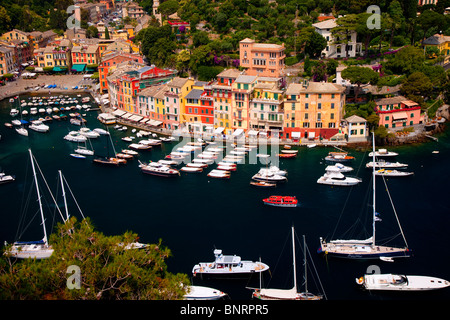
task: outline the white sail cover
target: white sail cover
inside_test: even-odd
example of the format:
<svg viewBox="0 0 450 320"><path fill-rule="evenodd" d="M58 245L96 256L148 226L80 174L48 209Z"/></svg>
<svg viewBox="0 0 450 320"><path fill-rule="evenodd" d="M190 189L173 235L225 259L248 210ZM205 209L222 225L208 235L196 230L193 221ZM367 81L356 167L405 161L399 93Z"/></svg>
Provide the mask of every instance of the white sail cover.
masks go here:
<svg viewBox="0 0 450 320"><path fill-rule="evenodd" d="M371 237L365 240L334 240L330 241L331 243L336 244L371 244L373 241L373 237Z"/></svg>
<svg viewBox="0 0 450 320"><path fill-rule="evenodd" d="M290 299L296 299L298 298L298 294L296 288L291 288L293 289L261 289L260 291L260 295L267 298L278 299L285 299L283 300Z"/></svg>

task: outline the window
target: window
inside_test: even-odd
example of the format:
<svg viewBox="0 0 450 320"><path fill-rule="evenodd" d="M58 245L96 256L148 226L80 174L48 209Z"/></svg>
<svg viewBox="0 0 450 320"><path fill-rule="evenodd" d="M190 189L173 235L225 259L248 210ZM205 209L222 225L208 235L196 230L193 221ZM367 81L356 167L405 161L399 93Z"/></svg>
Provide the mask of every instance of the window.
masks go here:
<svg viewBox="0 0 450 320"><path fill-rule="evenodd" d="M308 105L309 107L308 103L305 103L305 110L308 110Z"/></svg>
<svg viewBox="0 0 450 320"><path fill-rule="evenodd" d="M385 121L389 121L389 116L386 116L385 119Z"/></svg>

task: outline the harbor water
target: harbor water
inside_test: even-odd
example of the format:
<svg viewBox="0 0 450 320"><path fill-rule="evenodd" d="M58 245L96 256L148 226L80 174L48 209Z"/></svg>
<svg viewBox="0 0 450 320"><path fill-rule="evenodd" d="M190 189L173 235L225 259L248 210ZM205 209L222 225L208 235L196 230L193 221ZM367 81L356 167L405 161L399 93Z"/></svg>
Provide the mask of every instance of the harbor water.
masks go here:
<svg viewBox="0 0 450 320"><path fill-rule="evenodd" d="M259 163L240 163L228 180L211 178L206 175L216 164L198 174L184 173L175 178L157 177L141 173L138 162L158 161L171 152L178 142L164 143L147 151L140 151L138 158L118 167L103 166L93 163L91 158L79 159L70 156L78 144L62 139L68 132L81 128L66 121L51 121L49 133L41 133L30 130L27 138L2 124L12 121L10 114L11 103L6 99L0 102L0 166L2 171L16 176L16 181L0 186L0 240L12 243L21 234L21 240L39 240L42 236L40 220L34 211L23 214L24 205L30 189L31 171L28 149L31 149L50 187L56 195L58 188L58 170L62 171L84 215L90 217L97 230L107 235L121 234L129 230L138 234L142 243L156 243L160 240L173 252L167 263L170 273L188 273L194 284L212 287L228 293L232 300L251 300L252 288L259 287L261 281L263 287L292 288L291 226L294 225L299 240L297 248L297 276L299 287L302 287L303 271L302 234L305 238L312 260L307 269L316 271L328 300L395 300L402 299L449 300L450 289L430 292L412 293L398 292L389 294L363 291L355 284L355 279L375 268L381 272L433 276L450 280L450 254L447 250L450 221L450 205L448 199L448 184L450 180L450 130L438 135L438 140L416 145L406 145L388 149L399 153L395 160L409 165L406 171L413 171L414 175L410 177L387 178L386 182L408 246L413 252L413 257L390 262L380 261L356 261L333 258L317 254L320 236L326 239L364 239L372 234L372 171L364 166L370 159L367 152L345 148L355 158L349 165L355 169L351 174L362 178L362 183L352 187L318 185L317 180L326 170L325 156L331 151L337 151L332 147L311 148L292 146L299 153L295 159L279 159L279 168L288 172L288 181L273 188L260 188L250 185L251 178L265 164ZM191 268L199 262L213 262L213 249L222 249L224 254L237 255L244 260L260 260L270 266L270 271L260 279L258 275L246 280L192 278ZM378 243L393 238L391 244L400 246L404 244L383 180L380 176L376 181L377 209L382 220L376 223ZM102 157L112 153L111 142L118 153L130 144L120 139L126 136L135 136L130 127L125 131L117 131L112 124L109 128L112 137L102 136L91 141L96 154ZM295 208L277 208L263 205L262 199L272 195L295 195L301 204ZM91 129L104 127L97 119L98 111L74 110L85 114L86 126ZM51 210L45 213L47 230L54 230L55 223L62 221L58 214ZM319 293L317 276L308 275L308 290L313 293ZM70 213L82 219L73 205ZM20 225L29 225L23 234Z"/></svg>

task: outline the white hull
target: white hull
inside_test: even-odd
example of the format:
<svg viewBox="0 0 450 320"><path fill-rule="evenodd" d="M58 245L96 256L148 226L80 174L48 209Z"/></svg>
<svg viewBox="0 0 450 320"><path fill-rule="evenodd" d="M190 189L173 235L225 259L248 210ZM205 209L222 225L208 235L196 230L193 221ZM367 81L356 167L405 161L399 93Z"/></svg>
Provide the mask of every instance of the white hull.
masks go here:
<svg viewBox="0 0 450 320"><path fill-rule="evenodd" d="M32 124L28 127L31 129L37 132L41 132L44 133L49 131L49 126L45 125L36 125Z"/></svg>
<svg viewBox="0 0 450 320"><path fill-rule="evenodd" d="M216 289L207 287L199 286L190 286L188 287L188 291L189 292L184 295L184 300L218 300L223 298L228 295L227 294L223 292Z"/></svg>
<svg viewBox="0 0 450 320"><path fill-rule="evenodd" d="M366 164L366 168L373 168L371 167L375 166L375 168L404 168L408 166L409 165L397 162L394 163L390 162L381 161L379 162L370 162Z"/></svg>
<svg viewBox="0 0 450 320"><path fill-rule="evenodd" d="M374 152L370 152L369 155L369 157L373 157L373 155L374 153L376 157L393 157L398 155L398 153L394 152L388 151L385 149L381 149L379 150Z"/></svg>
<svg viewBox="0 0 450 320"><path fill-rule="evenodd" d="M92 150L87 149L83 148L79 148L74 151L77 153L83 155L87 155L89 156L94 155L94 151Z"/></svg>
<svg viewBox="0 0 450 320"><path fill-rule="evenodd" d="M27 130L24 128L17 128L15 129L20 135L27 136L28 136L28 130Z"/></svg>
<svg viewBox="0 0 450 320"><path fill-rule="evenodd" d="M358 178L344 176L342 173L336 172L326 172L323 176L318 179L317 182L319 184L333 185L340 186L352 186L357 184L361 182L362 180Z"/></svg>
<svg viewBox="0 0 450 320"><path fill-rule="evenodd" d="M450 286L450 282L446 280L434 277L424 276L388 274L369 274L371 275L366 275L356 280L358 284L362 285L365 289L370 290L397 291L424 291L435 290L445 288Z"/></svg>
<svg viewBox="0 0 450 320"><path fill-rule="evenodd" d="M375 175L378 176L397 177L408 176L413 175L413 172L407 172L403 171L393 170L380 169L375 172Z"/></svg>
<svg viewBox="0 0 450 320"><path fill-rule="evenodd" d="M349 172L353 171L353 168L348 166L344 166L344 165L340 163L336 163L335 165L330 165L325 168L325 171L332 172L340 172L342 173Z"/></svg>
<svg viewBox="0 0 450 320"><path fill-rule="evenodd" d="M29 245L13 245L11 249L5 253L6 255L20 259L26 259L30 258L39 260L40 259L46 259L50 257L54 251L51 246L35 244L31 244Z"/></svg>

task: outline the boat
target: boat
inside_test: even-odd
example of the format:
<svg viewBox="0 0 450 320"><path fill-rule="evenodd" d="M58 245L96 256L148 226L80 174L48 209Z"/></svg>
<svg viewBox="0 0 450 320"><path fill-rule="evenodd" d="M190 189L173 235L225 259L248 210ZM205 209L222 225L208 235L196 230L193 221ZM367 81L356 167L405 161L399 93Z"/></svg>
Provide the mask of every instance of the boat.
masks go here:
<svg viewBox="0 0 450 320"><path fill-rule="evenodd" d="M400 228L406 247L394 247L376 244L376 223L381 221L379 214L376 209L375 176L375 168L373 168L372 185L373 196L372 203L372 236L364 240L354 239L342 239L332 240L328 242L321 237L320 238L320 247L317 252L329 256L350 259L379 259L385 261L393 261L394 258L409 257L412 255L412 251L408 247L403 232ZM375 151L375 138L373 133L373 151ZM386 191L389 192L386 184Z"/></svg>
<svg viewBox="0 0 450 320"><path fill-rule="evenodd" d="M383 168L375 171L375 175L378 176L397 177L409 176L415 174L412 172L401 171L395 170L388 170Z"/></svg>
<svg viewBox="0 0 450 320"><path fill-rule="evenodd" d="M75 142L86 142L88 138L87 137L82 135L77 131L70 131L65 137L64 135L64 139L68 141Z"/></svg>
<svg viewBox="0 0 450 320"><path fill-rule="evenodd" d="M258 173L261 174L273 174L282 176L286 176L287 175L287 171L286 170L282 170L277 167L278 166L271 165L270 166L265 168L261 168Z"/></svg>
<svg viewBox="0 0 450 320"><path fill-rule="evenodd" d="M149 139L145 140L142 140L138 142L141 144L149 145L153 146L157 146L162 144L162 141L158 139Z"/></svg>
<svg viewBox="0 0 450 320"><path fill-rule="evenodd" d="M28 131L27 129L23 127L18 127L20 128L15 128L16 132L17 132L21 135L26 136L28 136Z"/></svg>
<svg viewBox="0 0 450 320"><path fill-rule="evenodd" d="M44 133L49 131L49 126L45 125L42 121L38 120L34 120L36 121L32 121L31 125L28 127L31 129L38 132L42 132Z"/></svg>
<svg viewBox="0 0 450 320"><path fill-rule="evenodd" d="M355 177L351 177L343 175L341 172L327 171L324 175L320 177L317 181L318 184L334 185L341 186L352 186L362 182L362 179Z"/></svg>
<svg viewBox="0 0 450 320"><path fill-rule="evenodd" d="M276 183L272 183L264 181L251 181L250 184L251 185L259 187L276 187L277 185Z"/></svg>
<svg viewBox="0 0 450 320"><path fill-rule="evenodd" d="M294 196L271 196L262 200L265 205L280 207L297 207L299 204L297 198Z"/></svg>
<svg viewBox="0 0 450 320"><path fill-rule="evenodd" d="M283 175L275 174L271 172L265 172L261 173L259 172L253 176L252 177L253 180L263 181L270 182L285 182L287 181L287 177Z"/></svg>
<svg viewBox="0 0 450 320"><path fill-rule="evenodd" d="M228 171L213 169L206 175L209 177L215 178L228 179L230 178L230 172Z"/></svg>
<svg viewBox="0 0 450 320"><path fill-rule="evenodd" d="M295 154L295 156L298 152L298 150L281 150L281 153L284 154Z"/></svg>
<svg viewBox="0 0 450 320"><path fill-rule="evenodd" d="M76 118L71 118L70 121L70 123L74 125L81 126L82 122L80 119Z"/></svg>
<svg viewBox="0 0 450 320"><path fill-rule="evenodd" d="M10 111L10 115L13 117L17 116L19 114L19 110L15 108L12 108Z"/></svg>
<svg viewBox="0 0 450 320"><path fill-rule="evenodd" d="M203 172L203 168L198 168L189 166L185 166L181 168L180 171L191 173L199 173Z"/></svg>
<svg viewBox="0 0 450 320"><path fill-rule="evenodd" d="M136 143L131 143L128 147L132 149L139 150L149 150L153 147L151 145L147 145Z"/></svg>
<svg viewBox="0 0 450 320"><path fill-rule="evenodd" d="M219 290L213 288L201 286L188 286L187 291L187 293L183 296L184 300L217 300L224 299L227 295L227 294Z"/></svg>
<svg viewBox="0 0 450 320"><path fill-rule="evenodd" d="M329 152L328 156L325 157L325 160L333 162L348 162L354 160L354 158L353 156L349 156L348 153L344 152Z"/></svg>
<svg viewBox="0 0 450 320"><path fill-rule="evenodd" d="M131 142L133 140L129 137L124 137L120 139L127 142Z"/></svg>
<svg viewBox="0 0 450 320"><path fill-rule="evenodd" d="M309 148L313 148L317 146L318 145L314 143L312 144L307 144L308 149Z"/></svg>
<svg viewBox="0 0 450 320"><path fill-rule="evenodd" d="M231 171L235 171L237 170L236 166L219 165L218 165L217 168L217 170Z"/></svg>
<svg viewBox="0 0 450 320"><path fill-rule="evenodd" d="M297 155L297 153L283 153L276 155L280 158L295 158Z"/></svg>
<svg viewBox="0 0 450 320"><path fill-rule="evenodd" d="M426 291L442 289L450 286L450 282L446 280L439 278L427 276L392 274L368 274L356 279L356 283L365 289L370 290L393 291Z"/></svg>
<svg viewBox="0 0 450 320"><path fill-rule="evenodd" d="M91 131L94 131L102 135L109 135L109 131L105 130L101 128L96 128Z"/></svg>
<svg viewBox="0 0 450 320"><path fill-rule="evenodd" d="M15 176L13 175L6 175L5 173L1 172L0 175L0 184L4 184L6 183L15 181Z"/></svg>
<svg viewBox="0 0 450 320"><path fill-rule="evenodd" d="M93 159L93 162L98 164L102 164L109 165L119 166L120 162L119 163L118 159L111 157L110 158L106 157L97 157Z"/></svg>
<svg viewBox="0 0 450 320"><path fill-rule="evenodd" d="M76 153L72 153L69 155L75 158L84 159L86 158L86 156L81 154Z"/></svg>
<svg viewBox="0 0 450 320"><path fill-rule="evenodd" d="M8 128L12 128L13 126L13 124L11 123L5 122L4 125Z"/></svg>
<svg viewBox="0 0 450 320"><path fill-rule="evenodd" d="M14 257L20 259L43 259L50 258L54 251L54 250L48 242L47 233L45 224L45 220L43 210L40 191L37 174L35 166L36 161L32 153L31 149L28 149L32 166L34 181L37 193L37 198L38 202L41 221L41 225L43 230L43 239L36 241L30 241L26 242L22 241L17 241L13 243L11 247L8 247L4 254L10 257Z"/></svg>
<svg viewBox="0 0 450 320"><path fill-rule="evenodd" d="M213 251L215 258L214 262L201 262L195 265L192 270L193 277L199 276L222 277L230 277L249 276L255 273L261 273L270 269L267 264L260 262L256 262L245 260L241 260L241 257L236 255L224 255L221 249L216 249Z"/></svg>
<svg viewBox="0 0 450 320"><path fill-rule="evenodd" d="M271 156L268 154L262 154L258 153L256 156L256 157L261 158L267 158Z"/></svg>
<svg viewBox="0 0 450 320"><path fill-rule="evenodd" d="M91 139L94 138L94 139L99 137L100 135L100 133L93 131L86 127L82 127L79 131L80 134L86 136L86 137Z"/></svg>
<svg viewBox="0 0 450 320"><path fill-rule="evenodd" d="M172 160L166 160L162 159L157 161L159 162L157 163L160 163L164 165L170 165L168 166L172 165L174 166L179 165L179 162Z"/></svg>
<svg viewBox="0 0 450 320"><path fill-rule="evenodd" d="M124 153L117 153L116 156L116 158L122 159L129 160L133 159L133 155L128 154Z"/></svg>
<svg viewBox="0 0 450 320"><path fill-rule="evenodd" d="M348 166L346 166L341 163L335 163L337 164L327 166L325 169L325 171L330 172L339 172L343 173L353 171L353 168Z"/></svg>
<svg viewBox="0 0 450 320"><path fill-rule="evenodd" d="M147 174L164 177L175 177L180 176L180 175L179 171L161 163L151 162L147 165L139 161L139 166L142 172Z"/></svg>
<svg viewBox="0 0 450 320"><path fill-rule="evenodd" d="M366 165L366 168L373 168L371 167L380 168L404 168L408 166L408 164L406 164L398 162L390 162L382 160L377 161L373 160L375 161L368 162Z"/></svg>
<svg viewBox="0 0 450 320"><path fill-rule="evenodd" d="M204 163L187 163L186 166L189 167L201 168L205 168L208 167L208 164Z"/></svg>
<svg viewBox="0 0 450 320"><path fill-rule="evenodd" d="M292 227L292 246L293 268L293 287L290 289L265 289L263 288L255 289L251 297L262 300L320 300L324 297L321 295L316 295L308 292L307 283L307 250L305 236L303 236L304 250L303 248L304 256L304 285L305 289L304 292L299 292L297 287L296 264L295 236L294 227Z"/></svg>
<svg viewBox="0 0 450 320"><path fill-rule="evenodd" d="M134 156L138 156L139 154L139 153L133 150L124 149L123 148L121 152L127 154L129 154Z"/></svg>
<svg viewBox="0 0 450 320"><path fill-rule="evenodd" d="M373 155L373 153L375 153L375 156L378 157L393 157L398 155L398 153L390 151L387 151L387 149L380 149L374 152L371 152L370 151L369 156L372 157Z"/></svg>

